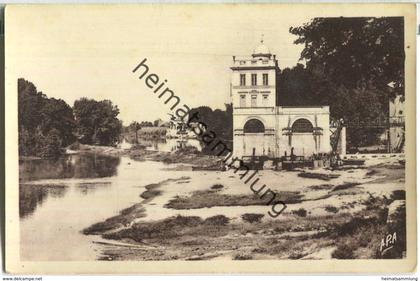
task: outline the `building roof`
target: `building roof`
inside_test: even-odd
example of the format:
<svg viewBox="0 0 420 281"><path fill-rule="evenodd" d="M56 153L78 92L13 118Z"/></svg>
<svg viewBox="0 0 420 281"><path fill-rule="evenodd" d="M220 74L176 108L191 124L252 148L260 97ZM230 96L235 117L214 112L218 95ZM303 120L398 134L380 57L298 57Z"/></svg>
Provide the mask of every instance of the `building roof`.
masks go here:
<svg viewBox="0 0 420 281"><path fill-rule="evenodd" d="M261 38L260 44L255 48L252 56L255 57L270 57L271 55L269 48L264 44L264 40L262 39Z"/></svg>

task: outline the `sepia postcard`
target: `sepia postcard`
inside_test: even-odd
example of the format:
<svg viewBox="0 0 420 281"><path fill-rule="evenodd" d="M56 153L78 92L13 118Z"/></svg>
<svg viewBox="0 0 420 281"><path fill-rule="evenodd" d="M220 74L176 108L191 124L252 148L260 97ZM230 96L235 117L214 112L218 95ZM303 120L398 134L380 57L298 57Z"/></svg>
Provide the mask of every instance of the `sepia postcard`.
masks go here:
<svg viewBox="0 0 420 281"><path fill-rule="evenodd" d="M416 257L415 92L416 8L414 4L123 4L117 5L8 5L5 10L6 216L6 272L18 274L109 274L266 273L398 273L416 271Z"/></svg>

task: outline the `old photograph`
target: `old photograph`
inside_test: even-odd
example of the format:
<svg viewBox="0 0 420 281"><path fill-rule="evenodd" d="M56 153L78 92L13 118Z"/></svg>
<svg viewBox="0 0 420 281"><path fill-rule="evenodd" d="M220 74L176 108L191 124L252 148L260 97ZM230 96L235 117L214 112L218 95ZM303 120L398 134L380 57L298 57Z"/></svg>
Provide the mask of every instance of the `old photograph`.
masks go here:
<svg viewBox="0 0 420 281"><path fill-rule="evenodd" d="M6 8L6 140L10 174L6 191L7 249L12 270L25 271L43 264L41 272L60 271L46 265L58 261L62 266L76 262L102 266L96 272L125 272L123 268L113 268L114 262L183 262L182 272L201 271L193 266L198 260L213 272L253 272L304 271L368 271L358 261L379 262L392 259L399 272L415 268L415 129L414 103L415 5L256 5L174 5L150 4L146 5L17 5ZM290 269L251 267L260 261L288 262ZM211 265L232 262L231 269L210 269ZM336 270L327 266L317 269L317 262L336 262ZM95 268L73 267L74 272L95 272ZM234 267L245 263L248 269ZM381 271L391 270L385 263ZM126 272L144 271L141 267ZM176 271L162 268L160 272Z"/></svg>

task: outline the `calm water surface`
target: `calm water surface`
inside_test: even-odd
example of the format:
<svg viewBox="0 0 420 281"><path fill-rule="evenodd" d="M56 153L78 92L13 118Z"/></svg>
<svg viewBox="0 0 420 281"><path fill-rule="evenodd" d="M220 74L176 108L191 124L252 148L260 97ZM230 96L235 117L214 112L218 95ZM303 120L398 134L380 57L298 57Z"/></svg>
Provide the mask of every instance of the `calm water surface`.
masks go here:
<svg viewBox="0 0 420 281"><path fill-rule="evenodd" d="M176 177L175 172L160 170L165 167L164 163L148 161L142 162L134 161L125 156L120 158L88 155L70 155L55 161L47 160L29 160L20 162L20 196L21 260L79 260L94 260L101 257L101 246L92 242L101 239L97 236L91 235L83 235L80 231L92 224L103 220L117 214L123 209L141 201L140 195L144 190L145 185L158 182L171 177Z"/></svg>
<svg viewBox="0 0 420 281"><path fill-rule="evenodd" d="M183 140L177 139L155 140L149 140L139 139L139 143L146 146L148 150L154 150L159 151L170 152L174 151L188 147L193 147L200 151L202 150L202 146L199 141L200 140L194 139L187 139Z"/></svg>

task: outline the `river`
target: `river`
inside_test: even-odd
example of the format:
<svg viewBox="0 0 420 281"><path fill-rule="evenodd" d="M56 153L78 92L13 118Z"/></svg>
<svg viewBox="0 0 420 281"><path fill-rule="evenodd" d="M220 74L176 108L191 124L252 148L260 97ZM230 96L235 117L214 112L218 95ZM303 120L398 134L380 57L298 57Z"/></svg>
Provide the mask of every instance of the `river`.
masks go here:
<svg viewBox="0 0 420 281"><path fill-rule="evenodd" d="M159 162L146 161L142 162L132 160L127 157L113 157L75 154L66 156L57 160L28 160L20 161L20 184L19 195L20 211L21 259L25 261L42 261L95 260L101 258L101 245L92 242L102 240L99 236L81 234L81 230L95 223L115 215L121 210L141 201L140 195L144 190L144 186L170 177L173 172L163 169L166 165Z"/></svg>

